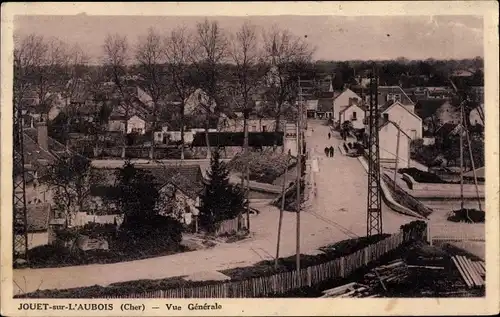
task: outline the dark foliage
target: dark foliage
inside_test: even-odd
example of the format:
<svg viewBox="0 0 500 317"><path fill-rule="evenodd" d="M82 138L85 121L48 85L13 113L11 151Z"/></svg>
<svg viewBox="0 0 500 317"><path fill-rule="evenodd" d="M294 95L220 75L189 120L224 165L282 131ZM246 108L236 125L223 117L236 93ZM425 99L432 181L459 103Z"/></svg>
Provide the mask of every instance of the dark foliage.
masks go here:
<svg viewBox="0 0 500 317"><path fill-rule="evenodd" d="M205 186L205 190L201 197L202 203L200 210L200 225L210 232L214 231L219 222L229 219L233 219L239 215L243 208L244 202L244 197L243 192L240 188L229 183L229 172L226 166L220 159L219 151L214 151L211 161L211 169L208 174L209 178L208 184Z"/></svg>
<svg viewBox="0 0 500 317"><path fill-rule="evenodd" d="M423 183L449 183L442 179L437 175L432 173L423 171L416 168L402 168L404 169L399 169L398 172L402 174L403 173L410 175L416 182Z"/></svg>
<svg viewBox="0 0 500 317"><path fill-rule="evenodd" d="M483 223L485 222L485 212L483 209L482 211L475 209L464 209L466 208L452 211L452 213L448 218L449 221L456 222Z"/></svg>

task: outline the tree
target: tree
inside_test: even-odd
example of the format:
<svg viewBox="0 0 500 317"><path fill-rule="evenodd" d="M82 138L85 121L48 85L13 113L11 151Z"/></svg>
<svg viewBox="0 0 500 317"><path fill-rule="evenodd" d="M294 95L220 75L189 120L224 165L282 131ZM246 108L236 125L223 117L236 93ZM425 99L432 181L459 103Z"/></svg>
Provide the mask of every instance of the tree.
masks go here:
<svg viewBox="0 0 500 317"><path fill-rule="evenodd" d="M275 27L264 35L264 57L269 69L268 77L268 86L267 97L275 105L276 133L280 128L280 120L283 113L283 106L288 103L293 105L298 93L298 80L302 70L306 68L305 65L311 61L312 51L303 39L292 34L288 31L279 29Z"/></svg>
<svg viewBox="0 0 500 317"><path fill-rule="evenodd" d="M140 38L136 50L136 59L139 64L139 73L142 79L140 83L141 88L150 95L152 102L152 122L151 145L149 155L151 159L154 159L154 151L155 145L154 132L156 132L157 115L159 103L160 101L164 100L167 94L167 88L169 83L166 77L165 66L164 67L165 57L163 43L160 35L152 28L150 28L146 37Z"/></svg>
<svg viewBox="0 0 500 317"><path fill-rule="evenodd" d="M198 23L196 29L196 34L191 59L200 77L200 86L207 98L200 98L200 104L204 109L205 114L207 118L205 125L205 138L207 145L207 156L211 157L211 152L208 133L209 127L209 122L216 117L221 109L223 96L224 87L222 81L222 64L227 56L228 41L217 21L210 21L206 18L203 23ZM215 108L212 112L212 104L215 104Z"/></svg>
<svg viewBox="0 0 500 317"><path fill-rule="evenodd" d="M127 66L129 45L126 37L118 34L108 35L105 40L103 47L104 53L104 65L108 74L112 79L117 97L117 102L124 118L124 129L125 129L122 141L122 156L124 159L126 152L126 135L128 132L128 120L132 113L132 96L125 85L124 81L121 78L127 74Z"/></svg>
<svg viewBox="0 0 500 317"><path fill-rule="evenodd" d="M244 197L241 188L235 186L229 183L229 172L225 164L220 161L219 151L215 150L211 159L211 169L208 174L209 178L209 183L205 186L205 190L201 197L202 203L200 210L200 219L201 225L209 231L213 232L218 224L222 221L229 219L233 219L238 216L243 209Z"/></svg>
<svg viewBox="0 0 500 317"><path fill-rule="evenodd" d="M86 210L89 206L91 196L90 187L98 182L98 175L91 166L91 162L87 159L77 154L73 155L68 155L57 158L56 161L50 164L46 173L41 179L41 183L45 184L53 191L56 210L66 218L66 225L71 225L71 217L77 212Z"/></svg>
<svg viewBox="0 0 500 317"><path fill-rule="evenodd" d="M192 51L192 40L185 28L180 27L172 30L169 36L165 39L164 52L166 58L168 75L169 75L173 92L179 102L180 127L181 135L181 160L184 160L184 154L185 140L184 136L185 124L185 103L188 97L194 92L195 88L193 81L192 68L189 64Z"/></svg>
<svg viewBox="0 0 500 317"><path fill-rule="evenodd" d="M147 249L153 247L157 247L176 246L182 239L182 226L178 221L171 217L166 217L159 215L160 198L162 197L159 190L160 186L156 183L153 177L149 172L142 169L137 169L130 161L126 161L123 167L117 171L117 204L124 215L124 220L121 226L123 247L129 248L131 244L138 246L142 249Z"/></svg>

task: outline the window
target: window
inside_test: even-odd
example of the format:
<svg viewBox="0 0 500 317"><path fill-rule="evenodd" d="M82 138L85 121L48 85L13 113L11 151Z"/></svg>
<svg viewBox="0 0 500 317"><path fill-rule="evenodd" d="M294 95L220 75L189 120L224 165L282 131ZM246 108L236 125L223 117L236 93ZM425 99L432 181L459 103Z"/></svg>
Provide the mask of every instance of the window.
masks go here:
<svg viewBox="0 0 500 317"><path fill-rule="evenodd" d="M253 125L251 128L252 133L253 132L256 132L257 130L257 126Z"/></svg>
<svg viewBox="0 0 500 317"><path fill-rule="evenodd" d="M388 113L384 113L383 115L383 119L386 121L390 120L389 119L389 114Z"/></svg>
<svg viewBox="0 0 500 317"><path fill-rule="evenodd" d="M268 126L264 125L262 127L262 132L267 132L267 127Z"/></svg>
<svg viewBox="0 0 500 317"><path fill-rule="evenodd" d="M352 113L352 117L351 121L356 121L357 119L357 114L355 111Z"/></svg>
<svg viewBox="0 0 500 317"><path fill-rule="evenodd" d="M417 131L415 130L411 130L410 132L412 140L416 139L417 135Z"/></svg>

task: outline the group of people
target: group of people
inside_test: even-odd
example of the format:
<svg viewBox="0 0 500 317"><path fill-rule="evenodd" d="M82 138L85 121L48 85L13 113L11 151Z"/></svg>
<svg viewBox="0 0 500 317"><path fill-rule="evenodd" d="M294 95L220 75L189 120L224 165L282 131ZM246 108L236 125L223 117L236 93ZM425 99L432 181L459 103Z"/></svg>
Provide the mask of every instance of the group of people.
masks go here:
<svg viewBox="0 0 500 317"><path fill-rule="evenodd" d="M324 151L326 156L329 157L333 157L334 155L334 150L333 146L329 146L331 147L325 147Z"/></svg>

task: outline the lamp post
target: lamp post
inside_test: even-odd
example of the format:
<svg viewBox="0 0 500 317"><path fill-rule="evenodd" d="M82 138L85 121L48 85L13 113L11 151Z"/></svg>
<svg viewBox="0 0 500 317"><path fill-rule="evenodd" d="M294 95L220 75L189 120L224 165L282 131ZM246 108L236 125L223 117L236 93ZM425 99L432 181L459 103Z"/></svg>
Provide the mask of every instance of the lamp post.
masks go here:
<svg viewBox="0 0 500 317"><path fill-rule="evenodd" d="M197 196L196 199L195 203L195 207L192 211L192 214L194 218L195 226L195 233L198 233L198 221L199 209L201 206L201 201L199 196Z"/></svg>

